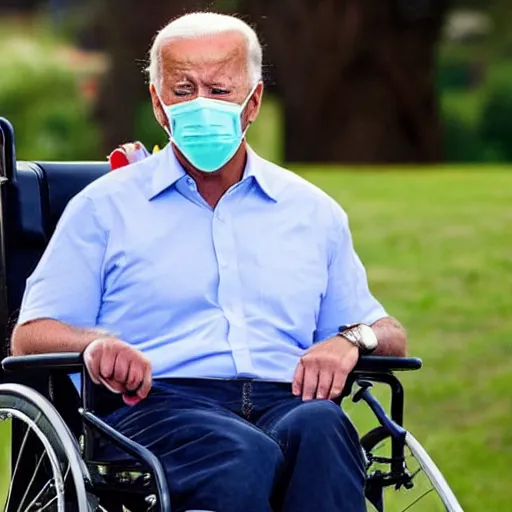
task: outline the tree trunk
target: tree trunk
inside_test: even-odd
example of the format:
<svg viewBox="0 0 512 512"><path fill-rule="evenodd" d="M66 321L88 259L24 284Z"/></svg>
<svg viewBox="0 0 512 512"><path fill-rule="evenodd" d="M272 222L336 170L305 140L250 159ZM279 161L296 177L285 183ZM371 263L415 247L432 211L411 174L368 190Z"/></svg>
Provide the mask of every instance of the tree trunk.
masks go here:
<svg viewBox="0 0 512 512"><path fill-rule="evenodd" d="M32 11L41 4L40 0L0 0L0 10L4 10L4 9L16 11Z"/></svg>
<svg viewBox="0 0 512 512"><path fill-rule="evenodd" d="M282 96L285 120L285 157L286 161L367 163L434 162L442 159L442 148L435 93L435 47L445 9L446 0L245 0L245 11L261 30Z"/></svg>
<svg viewBox="0 0 512 512"><path fill-rule="evenodd" d="M104 151L108 153L118 145L132 140L134 136L134 124L138 107L145 100L149 101L148 84L143 72L148 63L148 53L156 32L164 26L174 17L203 7L204 0L168 0L164 2L156 1L143 2L139 0L99 0L99 16L104 28L106 49L111 59L110 68L102 84L97 109L97 118L102 127Z"/></svg>

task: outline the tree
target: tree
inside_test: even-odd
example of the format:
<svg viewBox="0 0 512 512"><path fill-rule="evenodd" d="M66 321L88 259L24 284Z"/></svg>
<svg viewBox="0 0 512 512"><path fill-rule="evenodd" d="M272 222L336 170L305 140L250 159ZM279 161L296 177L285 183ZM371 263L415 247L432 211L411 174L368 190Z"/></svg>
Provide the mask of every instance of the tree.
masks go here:
<svg viewBox="0 0 512 512"><path fill-rule="evenodd" d="M143 71L147 64L147 57L151 42L156 32L170 21L174 17L186 12L203 8L204 0L168 0L164 2L155 1L143 2L139 0L98 0L98 14L103 27L106 49L110 56L111 67L102 84L97 110L97 117L102 127L104 149L107 153L121 143L133 140L134 134L134 124L137 118L137 110L143 101L149 101L147 85L143 77Z"/></svg>
<svg viewBox="0 0 512 512"><path fill-rule="evenodd" d="M441 129L437 114L435 86L435 50L447 4L444 0L246 0L240 6L260 28L282 97L285 120L285 160L290 161L315 162L434 162L442 159Z"/></svg>
<svg viewBox="0 0 512 512"><path fill-rule="evenodd" d="M0 10L32 11L42 2L39 0L0 0Z"/></svg>

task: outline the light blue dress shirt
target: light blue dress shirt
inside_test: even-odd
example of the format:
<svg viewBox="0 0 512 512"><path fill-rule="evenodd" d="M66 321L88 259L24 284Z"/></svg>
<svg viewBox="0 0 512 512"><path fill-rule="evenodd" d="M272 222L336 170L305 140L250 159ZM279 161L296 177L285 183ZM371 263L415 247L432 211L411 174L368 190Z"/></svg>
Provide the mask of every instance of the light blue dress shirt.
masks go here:
<svg viewBox="0 0 512 512"><path fill-rule="evenodd" d="M304 179L265 160L249 149L244 178L228 190L213 210L198 193L195 182L185 173L170 147L142 161L96 180L71 200L35 272L29 277L18 323L48 317L82 328L104 328L142 351L152 362L154 377L203 377L226 378L247 377L290 382L300 357L313 343L335 335L340 325L358 322L373 323L387 314L369 290L365 269L354 250L346 214L334 200Z"/></svg>

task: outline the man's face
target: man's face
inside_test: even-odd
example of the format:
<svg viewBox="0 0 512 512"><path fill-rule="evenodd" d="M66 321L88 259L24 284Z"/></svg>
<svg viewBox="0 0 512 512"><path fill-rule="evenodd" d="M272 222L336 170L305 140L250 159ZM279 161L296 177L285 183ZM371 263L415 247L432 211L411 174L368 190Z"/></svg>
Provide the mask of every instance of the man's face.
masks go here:
<svg viewBox="0 0 512 512"><path fill-rule="evenodd" d="M161 47L160 64L160 95L165 105L172 105L197 98L198 96L242 104L251 90L247 59L247 47L244 37L236 31L199 38L170 40L163 43ZM242 116L242 125L244 129L249 122L253 122L256 118L260 107L263 88L260 84L250 100ZM163 127L168 125L167 119L152 85L150 89L156 118Z"/></svg>

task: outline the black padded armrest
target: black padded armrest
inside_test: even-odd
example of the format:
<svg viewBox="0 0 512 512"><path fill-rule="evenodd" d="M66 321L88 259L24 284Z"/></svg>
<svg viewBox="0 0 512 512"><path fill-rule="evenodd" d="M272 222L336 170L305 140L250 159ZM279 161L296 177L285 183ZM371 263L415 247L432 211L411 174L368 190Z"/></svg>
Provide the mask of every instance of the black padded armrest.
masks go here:
<svg viewBox="0 0 512 512"><path fill-rule="evenodd" d="M59 370L67 372L76 372L83 368L83 361L80 353L52 353L50 354L41 354L22 356L13 356L5 358L2 362L2 366L5 371L21 371L35 369L48 369ZM385 372L415 370L420 369L422 365L421 359L415 358L407 358L383 356L361 356L353 372Z"/></svg>
<svg viewBox="0 0 512 512"><path fill-rule="evenodd" d="M83 361L80 353L72 353L58 353L40 354L21 356L11 356L3 359L2 364L3 369L7 372L9 371L14 372L28 371L36 369L42 369L59 370L71 373L80 371L83 366Z"/></svg>
<svg viewBox="0 0 512 512"><path fill-rule="evenodd" d="M357 364L354 369L354 372L380 372L378 373L386 372L416 370L422 368L422 360L418 358L399 357L381 356L361 356Z"/></svg>

